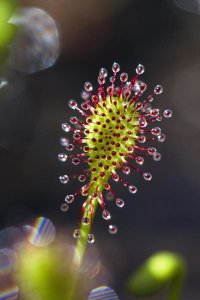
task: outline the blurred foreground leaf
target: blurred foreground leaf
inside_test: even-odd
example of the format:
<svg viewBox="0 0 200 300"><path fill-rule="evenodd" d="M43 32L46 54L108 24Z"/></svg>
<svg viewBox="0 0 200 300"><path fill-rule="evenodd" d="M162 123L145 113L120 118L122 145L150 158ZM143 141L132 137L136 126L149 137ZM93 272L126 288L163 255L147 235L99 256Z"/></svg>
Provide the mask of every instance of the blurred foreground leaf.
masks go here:
<svg viewBox="0 0 200 300"><path fill-rule="evenodd" d="M16 1L14 0L1 0L0 3L0 45L1 47L9 44L13 39L16 32L16 29L14 25L8 23L13 13L16 8Z"/></svg>
<svg viewBox="0 0 200 300"><path fill-rule="evenodd" d="M128 290L131 295L138 296L146 297L154 295L161 291L164 287L168 286L169 290L169 294L168 299L173 300L179 299L180 293L185 275L186 269L186 264L184 259L180 255L167 251L159 252L155 254L150 257L139 267L137 271L133 273L128 282L127 287Z"/></svg>

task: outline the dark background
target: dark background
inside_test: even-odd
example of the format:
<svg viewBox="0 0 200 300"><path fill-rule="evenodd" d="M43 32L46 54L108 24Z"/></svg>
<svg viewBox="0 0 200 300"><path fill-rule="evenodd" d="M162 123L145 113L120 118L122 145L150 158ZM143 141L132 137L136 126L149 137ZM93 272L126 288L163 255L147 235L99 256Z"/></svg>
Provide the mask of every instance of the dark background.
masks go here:
<svg viewBox="0 0 200 300"><path fill-rule="evenodd" d="M0 92L0 195L1 199L0 212L0 221L1 229L11 226L21 226L33 218L41 215L51 219L59 230L70 233L78 226L81 197L67 213L62 213L59 208L66 194L76 190L80 185L74 181L73 185L65 186L58 183L58 176L72 170L71 162L63 164L58 161L57 154L63 151L58 141L63 134L60 125L63 121L67 121L72 112L67 105L67 99L74 98L79 101L84 82L88 80L95 83L99 68L106 67L110 72L113 61L119 62L122 70L133 76L138 63L144 64L146 71L143 78L148 85L148 93L159 82L164 88L164 93L155 100L156 107L173 109L173 119L163 121L161 127L167 135L166 143L156 145L162 154L162 160L158 163L146 161L144 168L154 175L151 183L145 182L139 175L128 179L138 186L138 193L133 197L119 185L115 187L126 202L125 208L120 209L111 204L111 211L115 222L119 229L118 235L110 236L107 231L107 227L101 219L99 210L95 219L95 228L96 244L103 263L111 274L109 284L115 289L121 299L130 299L124 290L124 281L130 274L146 257L159 250L171 250L182 254L188 262L189 271L182 299L198 300L200 292L200 262L199 258L200 246L199 234L200 230L200 173L199 143L200 125L200 16L198 14L198 3L187 1L142 0L112 1L43 1L25 0L18 3L24 6L36 6L44 9L56 20L60 31L61 52L57 62L49 69L29 75L9 69L8 74L14 87L12 91Z"/></svg>

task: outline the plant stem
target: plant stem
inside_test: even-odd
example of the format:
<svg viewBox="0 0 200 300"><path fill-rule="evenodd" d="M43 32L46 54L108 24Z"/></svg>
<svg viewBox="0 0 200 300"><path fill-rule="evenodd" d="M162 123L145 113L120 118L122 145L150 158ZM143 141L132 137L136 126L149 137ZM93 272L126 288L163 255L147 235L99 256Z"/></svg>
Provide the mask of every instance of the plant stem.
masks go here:
<svg viewBox="0 0 200 300"><path fill-rule="evenodd" d="M75 247L72 261L73 271L72 275L71 280L70 288L66 296L66 300L76 300L77 298L76 299L77 286L79 278L81 265L82 265L86 250L88 242L87 241L88 235L90 231L90 223L89 225L85 225L81 224L80 231L81 231L81 235L79 239L78 239ZM94 208L94 216L98 205L98 201L95 201Z"/></svg>
<svg viewBox="0 0 200 300"><path fill-rule="evenodd" d="M171 283L170 288L169 294L167 299L170 300L179 300L185 277L186 270L184 264L181 269L179 274L173 280Z"/></svg>

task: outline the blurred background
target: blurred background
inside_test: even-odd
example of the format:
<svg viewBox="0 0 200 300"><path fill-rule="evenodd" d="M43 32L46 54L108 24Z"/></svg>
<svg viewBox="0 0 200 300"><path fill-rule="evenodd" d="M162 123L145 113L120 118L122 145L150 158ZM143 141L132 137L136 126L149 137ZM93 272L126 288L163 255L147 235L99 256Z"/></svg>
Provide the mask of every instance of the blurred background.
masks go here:
<svg viewBox="0 0 200 300"><path fill-rule="evenodd" d="M133 175L130 180L138 187L138 193L133 197L119 185L114 186L118 193L127 203L122 210L110 204L114 222L119 227L119 233L115 236L110 236L105 225L100 216L100 209L95 218L96 247L100 261L107 271L105 276L100 276L98 283L111 285L122 300L134 299L125 294L124 281L136 267L153 252L161 250L171 250L182 254L188 262L189 271L182 299L198 300L200 293L200 261L199 257L200 249L200 141L200 0L83 0L58 0L18 0L18 7L10 22L21 27L14 42L9 48L8 68L2 75L0 90L0 193L1 200L0 211L0 248L10 248L21 236L19 231L41 215L52 221L57 232L70 236L79 222L79 211L82 201L80 197L67 212L61 212L60 207L64 200L65 195L74 192L80 185L76 182L67 186L59 184L58 176L75 171L70 162L60 163L57 158L58 153L62 151L59 140L62 135L61 123L68 120L72 113L68 107L67 100L72 98L81 103L80 95L85 81L90 81L96 85L98 72L101 67L106 67L110 72L113 61L119 62L122 70L132 76L138 63L144 64L146 70L142 78L148 85L148 94L156 84L161 84L165 92L156 99L155 107L172 109L174 114L171 120L162 122L162 129L167 135L166 143L156 145L162 154L162 160L158 163L146 161L144 169L153 173L152 183L144 182L140 176ZM50 228L50 236L54 236L54 229Z"/></svg>

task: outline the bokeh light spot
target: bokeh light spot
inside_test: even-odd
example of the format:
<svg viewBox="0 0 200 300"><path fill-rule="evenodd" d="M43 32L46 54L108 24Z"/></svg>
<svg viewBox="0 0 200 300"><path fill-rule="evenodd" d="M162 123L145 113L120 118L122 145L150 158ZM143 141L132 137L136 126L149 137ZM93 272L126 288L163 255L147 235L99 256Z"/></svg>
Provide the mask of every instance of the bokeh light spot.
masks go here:
<svg viewBox="0 0 200 300"><path fill-rule="evenodd" d="M14 15L10 20L10 22L19 27L19 31L15 40L11 48L10 57L10 66L19 71L27 73L32 73L40 71L53 66L57 59L60 51L60 45L59 34L56 23L52 17L48 13L41 9L33 7L27 8L18 9Z"/></svg>
<svg viewBox="0 0 200 300"><path fill-rule="evenodd" d="M118 296L116 294L113 289L109 288L111 287L104 286L102 286L92 290L89 295L88 300L95 300L99 299L104 300L119 300Z"/></svg>
<svg viewBox="0 0 200 300"><path fill-rule="evenodd" d="M55 237L56 232L55 227L52 222L48 219L43 217L38 217L35 221L33 225L34 226L25 225L24 228L27 234L27 238L30 243L35 246L42 247L44 247L50 245L53 241Z"/></svg>

